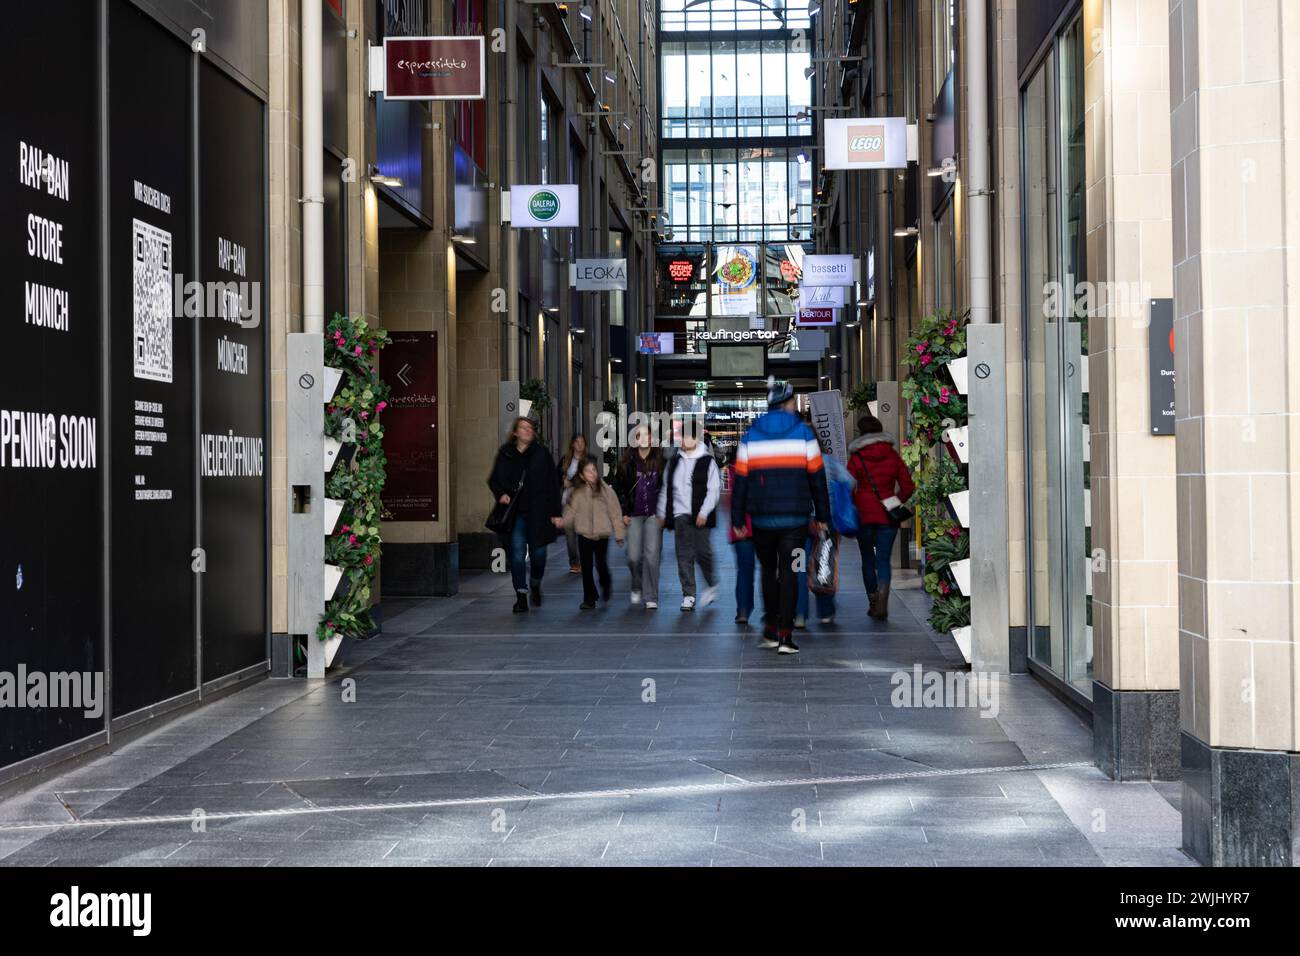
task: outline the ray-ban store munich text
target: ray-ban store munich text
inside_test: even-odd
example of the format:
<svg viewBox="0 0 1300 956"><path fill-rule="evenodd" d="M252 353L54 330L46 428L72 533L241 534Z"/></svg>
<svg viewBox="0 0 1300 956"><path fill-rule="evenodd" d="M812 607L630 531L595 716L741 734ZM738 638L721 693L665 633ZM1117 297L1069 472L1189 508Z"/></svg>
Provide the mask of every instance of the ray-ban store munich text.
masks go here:
<svg viewBox="0 0 1300 956"><path fill-rule="evenodd" d="M1 218L5 224L4 336L13 357L0 380L0 496L9 511L0 550L0 780L106 741L109 734L265 672L267 659L268 460L266 142L267 10L258 0L212 3L49 0L10 8L0 47L0 75L13 95L0 120Z"/></svg>

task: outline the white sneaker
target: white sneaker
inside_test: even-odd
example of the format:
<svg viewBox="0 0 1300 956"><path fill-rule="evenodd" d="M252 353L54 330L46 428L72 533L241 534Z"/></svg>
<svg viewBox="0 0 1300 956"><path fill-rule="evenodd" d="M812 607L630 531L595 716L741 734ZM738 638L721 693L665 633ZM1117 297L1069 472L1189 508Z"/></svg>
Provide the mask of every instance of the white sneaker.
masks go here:
<svg viewBox="0 0 1300 956"><path fill-rule="evenodd" d="M693 611L696 604L696 598L692 595L684 596L680 609L683 611Z"/></svg>
<svg viewBox="0 0 1300 956"><path fill-rule="evenodd" d="M630 596L630 603L634 605L639 605L642 601L642 596L640 591L631 591Z"/></svg>
<svg viewBox="0 0 1300 956"><path fill-rule="evenodd" d="M719 590L717 586L708 586L702 593L700 600L701 606L706 606L717 600Z"/></svg>
<svg viewBox="0 0 1300 956"><path fill-rule="evenodd" d="M657 609L658 605L657 601L646 601L645 604L646 609L653 610Z"/></svg>

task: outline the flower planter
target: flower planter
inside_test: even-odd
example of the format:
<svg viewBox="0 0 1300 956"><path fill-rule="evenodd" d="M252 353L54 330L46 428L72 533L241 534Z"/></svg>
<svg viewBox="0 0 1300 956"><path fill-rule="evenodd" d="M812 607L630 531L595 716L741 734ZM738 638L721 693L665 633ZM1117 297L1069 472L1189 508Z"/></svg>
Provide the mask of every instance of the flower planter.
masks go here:
<svg viewBox="0 0 1300 956"><path fill-rule="evenodd" d="M335 439L328 436L324 438L324 470L327 475L331 471L337 459L342 448L342 443Z"/></svg>
<svg viewBox="0 0 1300 956"><path fill-rule="evenodd" d="M957 561L951 562L947 566L962 595L970 597L970 558Z"/></svg>
<svg viewBox="0 0 1300 956"><path fill-rule="evenodd" d="M972 629L970 624L962 627L951 629L951 634L958 647L961 652L964 659L969 664L971 660L971 633Z"/></svg>
<svg viewBox="0 0 1300 956"><path fill-rule="evenodd" d="M954 359L947 364L947 368L957 391L963 395L967 395L967 387L968 379L967 375L968 365L968 358L964 356L960 358Z"/></svg>
<svg viewBox="0 0 1300 956"><path fill-rule="evenodd" d="M325 374L323 394L323 402L327 404L331 401L335 394L341 381L343 373L341 369L334 368L326 366L325 370Z"/></svg>
<svg viewBox="0 0 1300 956"><path fill-rule="evenodd" d="M969 430L967 426L948 428L943 434L944 440L959 462L964 464L968 462L969 458L968 434Z"/></svg>
<svg viewBox="0 0 1300 956"><path fill-rule="evenodd" d="M325 652L324 656L325 660L325 667L328 669L333 663L344 641L344 637L340 634L325 638L324 643Z"/></svg>
<svg viewBox="0 0 1300 956"><path fill-rule="evenodd" d="M325 532L327 536L332 533L336 526L345 504L344 499L325 498L325 520L324 524Z"/></svg>
<svg viewBox="0 0 1300 956"><path fill-rule="evenodd" d="M343 578L344 572L341 567L328 563L324 565L323 577L325 602L328 602L334 598Z"/></svg>
<svg viewBox="0 0 1300 956"><path fill-rule="evenodd" d="M969 499L970 493L968 490L949 494L947 497L948 507L954 518L964 528L969 528Z"/></svg>

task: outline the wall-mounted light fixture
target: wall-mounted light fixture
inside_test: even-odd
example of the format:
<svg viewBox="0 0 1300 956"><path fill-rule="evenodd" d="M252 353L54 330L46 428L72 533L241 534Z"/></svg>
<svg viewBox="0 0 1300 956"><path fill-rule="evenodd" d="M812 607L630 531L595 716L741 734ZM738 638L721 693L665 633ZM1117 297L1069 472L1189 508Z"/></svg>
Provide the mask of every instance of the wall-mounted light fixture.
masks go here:
<svg viewBox="0 0 1300 956"><path fill-rule="evenodd" d="M368 168L368 177L372 184L387 186L391 188L399 188L403 185L403 181L399 177L383 174L377 165L372 163Z"/></svg>

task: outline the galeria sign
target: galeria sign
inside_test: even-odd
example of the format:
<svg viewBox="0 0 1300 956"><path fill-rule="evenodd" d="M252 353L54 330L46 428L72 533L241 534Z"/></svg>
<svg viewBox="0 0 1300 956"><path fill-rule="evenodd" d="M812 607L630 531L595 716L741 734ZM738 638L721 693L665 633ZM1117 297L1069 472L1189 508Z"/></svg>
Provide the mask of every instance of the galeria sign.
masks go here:
<svg viewBox="0 0 1300 956"><path fill-rule="evenodd" d="M860 169L905 168L907 164L907 123L905 117L886 117L882 118L829 118L824 121L824 169Z"/></svg>
<svg viewBox="0 0 1300 956"><path fill-rule="evenodd" d="M627 291L627 258L608 259L577 259L574 265L574 289L581 291Z"/></svg>
<svg viewBox="0 0 1300 956"><path fill-rule="evenodd" d="M432 36L428 37L385 37L384 42L384 98L394 100L480 100L485 98L485 37Z"/></svg>
<svg viewBox="0 0 1300 956"><path fill-rule="evenodd" d="M552 228L575 227L579 225L579 187L575 184L513 185L510 190L511 215L510 224L516 228Z"/></svg>

